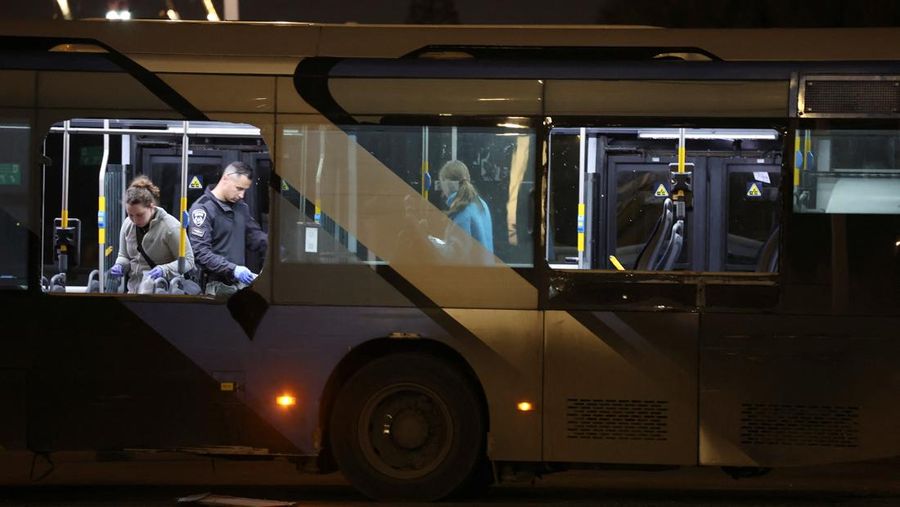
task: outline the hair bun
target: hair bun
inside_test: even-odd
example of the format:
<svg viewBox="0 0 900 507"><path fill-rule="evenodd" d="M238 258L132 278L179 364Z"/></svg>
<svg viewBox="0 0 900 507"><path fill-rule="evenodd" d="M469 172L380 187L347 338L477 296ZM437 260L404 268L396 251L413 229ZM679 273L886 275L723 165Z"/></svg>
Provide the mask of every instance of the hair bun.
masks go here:
<svg viewBox="0 0 900 507"><path fill-rule="evenodd" d="M141 175L137 177L130 183L129 188L144 189L150 192L150 193L157 202L159 202L160 196L160 190L146 175Z"/></svg>

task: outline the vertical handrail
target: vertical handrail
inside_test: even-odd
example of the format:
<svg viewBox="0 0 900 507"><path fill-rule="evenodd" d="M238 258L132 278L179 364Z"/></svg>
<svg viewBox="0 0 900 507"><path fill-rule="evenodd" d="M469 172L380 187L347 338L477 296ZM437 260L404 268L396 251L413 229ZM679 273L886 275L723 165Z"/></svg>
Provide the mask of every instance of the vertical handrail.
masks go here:
<svg viewBox="0 0 900 507"><path fill-rule="evenodd" d="M357 150L358 142L356 133L348 135L348 145L347 182L346 180L348 198L347 203L347 210L349 218L348 222L347 239L347 248L350 253L357 254L357 239L353 232L358 230L357 203L358 198L357 177L357 158L358 154Z"/></svg>
<svg viewBox="0 0 900 507"><path fill-rule="evenodd" d="M105 180L108 166L109 152L109 134L105 133L103 137L103 154L98 179L98 252L99 290L101 293L105 291L106 283L105 263L106 257L105 251L106 245L106 207ZM104 119L104 130L109 129L109 119Z"/></svg>
<svg viewBox="0 0 900 507"><path fill-rule="evenodd" d="M678 128L678 135L677 162L677 172L683 175L686 171L686 128ZM673 195L672 199L675 206L675 216L677 220L686 219L686 211L685 194L684 190L678 189Z"/></svg>
<svg viewBox="0 0 900 507"><path fill-rule="evenodd" d="M454 126L451 129L451 160L458 160L458 127Z"/></svg>
<svg viewBox="0 0 900 507"><path fill-rule="evenodd" d="M584 269L590 267L585 265L585 231L586 209L585 203L587 164L587 150L586 141L587 133L586 128L580 128L579 133L579 172L578 195L577 222L577 243L578 265L579 269Z"/></svg>
<svg viewBox="0 0 900 507"><path fill-rule="evenodd" d="M67 120L63 122L63 156L61 200L61 222L60 227L64 229L68 228L69 218L68 202L69 180L70 158L70 132L71 122ZM58 269L60 273L65 273L68 268L68 249L66 244L60 244L59 249Z"/></svg>
<svg viewBox="0 0 900 507"><path fill-rule="evenodd" d="M321 223L321 200L320 196L321 180L323 176L325 157L326 132L324 126L320 126L319 129L320 138L319 143L319 155L316 173L314 203L315 207L314 216L314 221L317 223Z"/></svg>
<svg viewBox="0 0 900 507"><path fill-rule="evenodd" d="M422 127L422 148L421 152L420 185L420 193L427 201L429 194L430 185L429 168L429 157L428 153L429 135L430 134L428 125L427 126Z"/></svg>
<svg viewBox="0 0 900 507"><path fill-rule="evenodd" d="M189 149L189 139L188 135L189 121L183 121L182 126L183 130L182 139L181 170L180 199L180 215L182 223L180 232L179 243L178 273L183 274L186 272L186 261L187 229L189 225L189 218L187 210L188 161Z"/></svg>

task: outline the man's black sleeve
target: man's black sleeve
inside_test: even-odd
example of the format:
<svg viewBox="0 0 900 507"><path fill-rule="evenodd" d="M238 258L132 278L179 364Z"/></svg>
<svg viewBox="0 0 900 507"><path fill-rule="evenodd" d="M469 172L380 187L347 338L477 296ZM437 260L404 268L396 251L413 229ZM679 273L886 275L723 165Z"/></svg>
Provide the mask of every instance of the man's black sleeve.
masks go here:
<svg viewBox="0 0 900 507"><path fill-rule="evenodd" d="M194 205L190 212L190 224L188 234L193 250L196 265L208 273L215 273L221 276L232 277L236 265L220 255L215 254L212 249L213 223L214 219L202 205Z"/></svg>
<svg viewBox="0 0 900 507"><path fill-rule="evenodd" d="M246 225L246 248L264 255L267 248L267 237L266 233L262 231L260 226L256 220L248 213Z"/></svg>

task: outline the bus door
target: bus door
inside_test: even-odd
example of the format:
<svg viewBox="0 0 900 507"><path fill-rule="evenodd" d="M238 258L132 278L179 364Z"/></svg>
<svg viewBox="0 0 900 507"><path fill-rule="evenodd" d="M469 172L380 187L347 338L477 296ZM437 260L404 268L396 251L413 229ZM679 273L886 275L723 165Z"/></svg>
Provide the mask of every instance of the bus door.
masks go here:
<svg viewBox="0 0 900 507"><path fill-rule="evenodd" d="M677 159L676 143L670 140L665 144L640 138L638 129L562 129L550 131L548 259L551 270L545 325L547 345L544 458L551 461L688 464L696 460L696 344L698 317L695 311L696 283L682 278L683 270L691 270L689 238L705 219L695 207L676 217L672 203L672 172Z"/></svg>
<svg viewBox="0 0 900 507"><path fill-rule="evenodd" d="M181 156L178 148L146 148L135 150L142 158L144 171L161 189L161 205L166 209L177 209L180 197L181 163ZM193 148L191 152L188 169L188 187L187 191L188 207L202 195L207 186L214 185L227 161L236 160L234 149L226 152L210 151Z"/></svg>
<svg viewBox="0 0 900 507"><path fill-rule="evenodd" d="M779 253L778 242L782 216L780 192L782 179L781 172L781 154L759 153L759 158L739 157L718 157L710 160L711 167L709 174L711 191L709 195L710 207L721 211L709 214L710 235L708 272L776 272Z"/></svg>
<svg viewBox="0 0 900 507"><path fill-rule="evenodd" d="M203 133L215 129L221 132L238 129L240 125L227 123L199 124L194 123L187 174L187 204L188 208L204 193L205 189L216 184L224 169L230 162L241 161L254 169L254 185L246 192L243 200L249 206L251 215L266 231L268 227L268 200L269 180L272 169L271 158L266 146L256 144L260 138L247 134L246 138L226 137L215 137L216 132ZM181 159L179 138L176 143L170 138L132 140L132 149L144 174L148 175L161 188L161 205L166 209L177 209L180 197Z"/></svg>
<svg viewBox="0 0 900 507"><path fill-rule="evenodd" d="M615 269L613 257L624 267L635 269L646 268L653 264L663 264L670 260L662 257L665 252L658 252L656 260L650 258L650 252L644 252L648 238L652 237L659 218L663 215L667 200L672 201L672 173L677 163L677 158L671 149L649 153L645 156L627 155L609 155L607 165L606 198L607 204L605 212L610 224L606 229L606 247L596 259L599 266L608 269ZM704 200L695 199L685 215L681 253L671 260L673 269L686 269L690 266L700 266L704 261L705 255L701 245L696 249L688 239L705 238L706 217ZM693 175L693 194L705 195L705 185L706 157L695 157L689 152L687 162ZM665 248L669 244L661 244L660 249ZM691 258L696 254L698 258Z"/></svg>
<svg viewBox="0 0 900 507"><path fill-rule="evenodd" d="M593 78L548 79L545 92L546 114L553 122L550 132L546 250L549 270L545 304L545 395L544 458L550 461L697 464L703 431L700 417L700 325L708 281L719 278L734 282L733 274L709 275L711 244L721 241L710 228L713 215L725 213L712 197L720 190L711 186L712 172L720 167L717 159L739 157L756 142L755 137L778 139L771 118L784 118L787 99L787 74L780 70L718 73L720 63L636 62L627 67L601 63L581 69Z"/></svg>

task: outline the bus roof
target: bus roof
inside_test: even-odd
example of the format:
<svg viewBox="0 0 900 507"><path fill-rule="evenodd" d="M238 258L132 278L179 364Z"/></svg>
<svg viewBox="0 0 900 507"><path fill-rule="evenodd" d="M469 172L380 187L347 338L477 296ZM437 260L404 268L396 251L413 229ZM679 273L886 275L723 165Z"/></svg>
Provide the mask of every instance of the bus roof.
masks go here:
<svg viewBox="0 0 900 507"><path fill-rule="evenodd" d="M70 21L0 20L0 36L37 36L96 40L137 59L140 55L226 57L275 59L311 56L358 57L399 57L428 46L635 47L679 47L696 48L727 61L775 61L900 60L900 28L663 29L648 27L589 25L578 26L398 25L320 24L284 22L225 22L146 20L127 21L87 20Z"/></svg>

